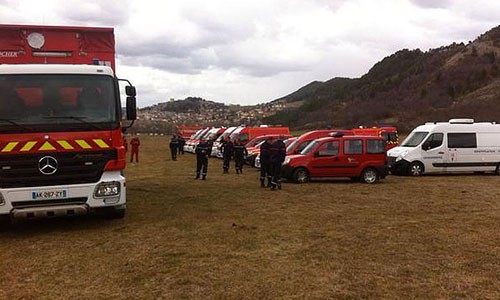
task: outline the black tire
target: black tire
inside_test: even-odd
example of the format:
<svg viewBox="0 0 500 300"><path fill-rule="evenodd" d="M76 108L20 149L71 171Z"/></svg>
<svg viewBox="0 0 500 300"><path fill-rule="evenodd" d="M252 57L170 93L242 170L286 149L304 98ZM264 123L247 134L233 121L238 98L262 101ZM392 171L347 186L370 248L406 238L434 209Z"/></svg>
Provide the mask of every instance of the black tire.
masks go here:
<svg viewBox="0 0 500 300"><path fill-rule="evenodd" d="M412 162L409 166L408 170L408 174L409 176L413 176L415 177L420 176L424 174L424 167L422 163L418 162Z"/></svg>
<svg viewBox="0 0 500 300"><path fill-rule="evenodd" d="M126 209L122 208L114 208L114 207L105 211L105 215L106 219L111 219L109 220L118 219L122 219L124 218L126 213Z"/></svg>
<svg viewBox="0 0 500 300"><path fill-rule="evenodd" d="M500 165L497 165L497 166L494 172L495 175L500 175Z"/></svg>
<svg viewBox="0 0 500 300"><path fill-rule="evenodd" d="M12 221L11 220L10 215L1 215L0 218L0 232L6 231L10 229L12 225Z"/></svg>
<svg viewBox="0 0 500 300"><path fill-rule="evenodd" d="M294 170L292 175L294 182L299 183L305 183L309 181L310 180L310 176L308 170L304 168L298 168Z"/></svg>
<svg viewBox="0 0 500 300"><path fill-rule="evenodd" d="M379 179L380 177L377 171L373 168L365 168L362 173L361 176L361 181L365 183L370 184L376 183Z"/></svg>

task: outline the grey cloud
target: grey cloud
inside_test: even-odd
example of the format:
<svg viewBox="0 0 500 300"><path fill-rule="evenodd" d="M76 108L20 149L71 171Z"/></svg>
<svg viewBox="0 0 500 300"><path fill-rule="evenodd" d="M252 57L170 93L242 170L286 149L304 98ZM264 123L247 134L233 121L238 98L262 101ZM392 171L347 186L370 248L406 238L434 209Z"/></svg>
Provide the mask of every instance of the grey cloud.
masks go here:
<svg viewBox="0 0 500 300"><path fill-rule="evenodd" d="M130 0L85 1L77 0L66 0L60 4L56 12L61 15L65 20L72 22L106 26L118 26L124 24L128 21L130 13Z"/></svg>
<svg viewBox="0 0 500 300"><path fill-rule="evenodd" d="M125 56L119 56L120 60L124 65L133 66L144 66L149 67L160 70L181 74L198 74L209 65L206 63L199 63L189 57L183 58L154 55L152 56L139 56L135 57Z"/></svg>
<svg viewBox="0 0 500 300"><path fill-rule="evenodd" d="M449 0L410 0L410 2L417 6L424 8L446 8L448 7L453 3Z"/></svg>

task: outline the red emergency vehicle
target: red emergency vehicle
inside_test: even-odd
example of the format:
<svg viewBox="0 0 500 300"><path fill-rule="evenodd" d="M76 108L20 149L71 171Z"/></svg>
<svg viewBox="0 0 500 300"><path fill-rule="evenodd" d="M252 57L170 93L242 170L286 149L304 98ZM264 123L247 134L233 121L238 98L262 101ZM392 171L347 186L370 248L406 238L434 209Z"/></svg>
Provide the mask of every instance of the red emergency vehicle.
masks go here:
<svg viewBox="0 0 500 300"><path fill-rule="evenodd" d="M360 135L379 136L383 137L386 141L386 150L388 150L398 146L398 132L396 127L390 126L382 126L380 127L365 127L353 128L352 131L354 135Z"/></svg>
<svg viewBox="0 0 500 300"><path fill-rule="evenodd" d="M122 172L125 167L125 150L121 124L122 106L120 99L119 79L115 76L115 46L113 28L53 26L0 25L0 218L27 218L77 215L103 211L108 217L119 218L124 216L126 208L126 196L125 179ZM128 83L125 89L127 94L126 109L127 119L132 120L136 119L135 88Z"/></svg>
<svg viewBox="0 0 500 300"><path fill-rule="evenodd" d="M200 126L190 126L180 125L176 127L176 133L179 137L180 136L185 139L188 139L199 130L205 127Z"/></svg>
<svg viewBox="0 0 500 300"><path fill-rule="evenodd" d="M288 127L274 126L262 126L258 127L241 127L230 134L230 138L233 143L238 141L244 145L251 140L256 137L260 136L273 134L280 135L285 135L289 136L290 132Z"/></svg>
<svg viewBox="0 0 500 300"><path fill-rule="evenodd" d="M299 155L287 155L283 164L282 171L283 177L290 179L298 183L306 182L313 178L340 177L347 177L353 179L359 179L364 182L369 183L374 183L387 176L388 172L386 161L385 141L382 137L372 136L362 136L337 134L335 137L328 137L316 139L309 144Z"/></svg>

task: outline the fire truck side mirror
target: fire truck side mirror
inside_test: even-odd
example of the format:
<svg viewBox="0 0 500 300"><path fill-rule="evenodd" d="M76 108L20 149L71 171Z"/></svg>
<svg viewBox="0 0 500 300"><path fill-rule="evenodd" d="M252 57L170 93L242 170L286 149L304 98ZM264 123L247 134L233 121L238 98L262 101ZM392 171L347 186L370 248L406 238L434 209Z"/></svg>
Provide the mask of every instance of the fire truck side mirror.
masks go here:
<svg viewBox="0 0 500 300"><path fill-rule="evenodd" d="M137 116L136 107L136 99L134 96L130 96L126 98L126 108L127 120L136 120Z"/></svg>
<svg viewBox="0 0 500 300"><path fill-rule="evenodd" d="M135 97L136 95L136 90L134 86L125 86L125 91L127 96Z"/></svg>

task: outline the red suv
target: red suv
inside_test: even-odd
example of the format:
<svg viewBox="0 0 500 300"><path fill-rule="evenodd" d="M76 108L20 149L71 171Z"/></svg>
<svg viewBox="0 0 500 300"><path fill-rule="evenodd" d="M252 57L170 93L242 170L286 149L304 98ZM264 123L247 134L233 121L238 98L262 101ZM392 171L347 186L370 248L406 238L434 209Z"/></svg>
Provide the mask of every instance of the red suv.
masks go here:
<svg viewBox="0 0 500 300"><path fill-rule="evenodd" d="M362 182L370 183L374 183L386 177L388 173L388 168L386 162L385 140L381 137L369 136L339 136L335 137L328 137L316 139L312 142L299 154L286 156L282 170L283 177L299 183L307 182L313 177L348 177L352 179L361 179Z"/></svg>

